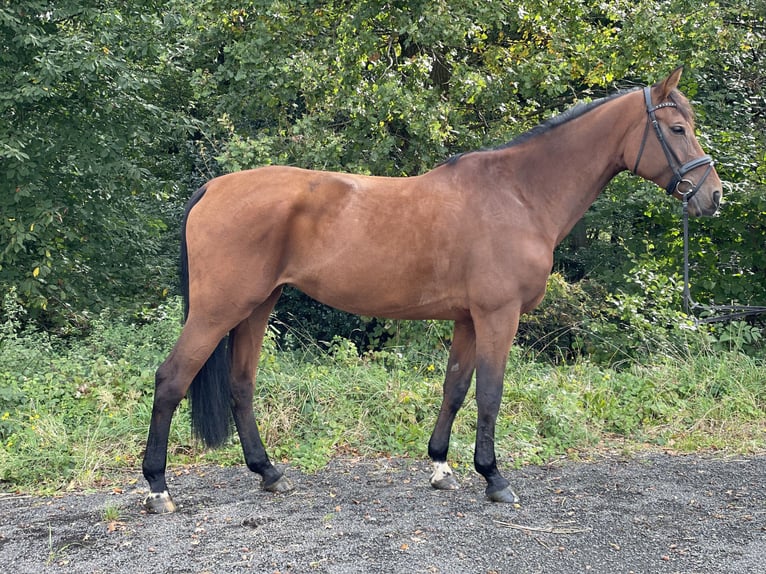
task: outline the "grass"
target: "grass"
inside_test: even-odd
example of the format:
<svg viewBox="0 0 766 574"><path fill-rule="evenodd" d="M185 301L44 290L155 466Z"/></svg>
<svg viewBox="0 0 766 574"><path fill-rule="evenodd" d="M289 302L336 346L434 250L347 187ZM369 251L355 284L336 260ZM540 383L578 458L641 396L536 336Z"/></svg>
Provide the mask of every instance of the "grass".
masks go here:
<svg viewBox="0 0 766 574"><path fill-rule="evenodd" d="M627 450L662 447L683 451L714 450L741 453L759 452L766 447L766 362L741 352L717 350L704 346L670 348L646 358L605 366L582 359L570 364L554 365L516 347L509 358L503 404L496 428L498 458L518 465L543 462L561 456L583 457L606 446ZM72 341L58 340L39 333L3 332L0 340L0 488L12 491L44 492L100 487L140 479L140 463L151 411L153 373L179 331L176 320L168 319L131 327L105 316L89 337ZM279 351L270 340L263 354L255 405L263 436L273 459L311 471L322 467L331 457L341 454L426 456L427 443L439 408L446 356L444 348L409 358L397 349L360 355L350 342L336 339L328 352L312 348L289 352ZM209 453L191 439L185 402L175 416L170 439L170 465L206 463L229 465L243 462L238 442L234 437L224 448ZM459 466L472 466L476 407L471 393L454 426L450 459Z"/></svg>
<svg viewBox="0 0 766 574"><path fill-rule="evenodd" d="M121 517L121 511L119 506L112 504L106 504L103 508L101 512L101 517L103 521L107 523L119 521Z"/></svg>

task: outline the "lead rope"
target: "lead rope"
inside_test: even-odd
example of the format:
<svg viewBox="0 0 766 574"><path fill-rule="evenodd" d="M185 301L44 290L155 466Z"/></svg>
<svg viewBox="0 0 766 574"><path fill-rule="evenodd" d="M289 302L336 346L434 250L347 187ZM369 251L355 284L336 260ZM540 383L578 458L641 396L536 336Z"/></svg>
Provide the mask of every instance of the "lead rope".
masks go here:
<svg viewBox="0 0 766 574"><path fill-rule="evenodd" d="M682 199L683 227L683 305L684 311L688 316L692 307L696 307L696 303L693 302L691 298L689 276L689 250L688 199L687 194L684 194Z"/></svg>

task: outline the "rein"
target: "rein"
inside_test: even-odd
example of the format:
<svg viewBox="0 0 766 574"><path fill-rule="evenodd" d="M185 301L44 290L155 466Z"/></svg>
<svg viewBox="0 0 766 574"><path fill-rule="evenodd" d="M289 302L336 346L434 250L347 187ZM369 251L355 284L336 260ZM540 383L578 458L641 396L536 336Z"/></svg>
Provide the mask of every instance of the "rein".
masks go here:
<svg viewBox="0 0 766 574"><path fill-rule="evenodd" d="M731 321L755 316L766 313L766 306L715 305L703 305L696 302L691 298L689 272L690 267L689 260L689 233L688 194L683 194L682 201L683 213L683 300L684 312L688 315L695 311L706 314L702 317L692 316L695 322L703 324Z"/></svg>

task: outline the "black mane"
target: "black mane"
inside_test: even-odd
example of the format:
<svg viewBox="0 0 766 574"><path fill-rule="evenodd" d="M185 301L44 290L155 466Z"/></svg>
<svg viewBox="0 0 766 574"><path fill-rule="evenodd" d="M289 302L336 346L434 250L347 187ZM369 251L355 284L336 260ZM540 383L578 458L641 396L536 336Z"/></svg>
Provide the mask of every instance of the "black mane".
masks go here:
<svg viewBox="0 0 766 574"><path fill-rule="evenodd" d="M547 120L526 132L523 133L510 141L495 147L487 148L456 154L442 162L442 164L454 165L460 158L467 154L501 150L511 148L522 144L534 138L550 131L579 117L608 102L635 90L621 91L599 99L586 103L580 103L558 115Z"/></svg>

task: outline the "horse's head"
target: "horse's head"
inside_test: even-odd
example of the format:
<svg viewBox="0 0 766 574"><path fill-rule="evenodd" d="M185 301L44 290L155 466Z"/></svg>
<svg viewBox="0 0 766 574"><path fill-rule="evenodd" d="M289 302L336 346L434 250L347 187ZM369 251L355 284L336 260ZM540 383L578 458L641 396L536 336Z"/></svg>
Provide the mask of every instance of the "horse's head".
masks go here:
<svg viewBox="0 0 766 574"><path fill-rule="evenodd" d="M644 89L642 103L646 122L634 130L635 138L630 144L630 149L636 149L633 172L664 187L669 195L688 201L689 213L695 216L714 215L719 207L722 195L722 185L711 158L705 154L695 136L694 117L689 101L676 89L682 72L680 66L664 80Z"/></svg>

